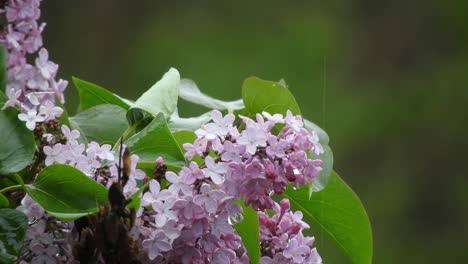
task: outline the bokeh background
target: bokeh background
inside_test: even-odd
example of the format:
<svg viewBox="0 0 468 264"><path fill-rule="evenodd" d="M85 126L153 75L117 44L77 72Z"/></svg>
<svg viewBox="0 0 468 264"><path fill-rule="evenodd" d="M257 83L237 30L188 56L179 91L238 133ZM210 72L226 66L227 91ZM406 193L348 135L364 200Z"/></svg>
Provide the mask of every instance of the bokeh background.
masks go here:
<svg viewBox="0 0 468 264"><path fill-rule="evenodd" d="M468 259L468 193L467 189L468 129L468 28L468 1L408 1L404 0L302 1L152 1L71 0L67 1L43 1L42 19L48 23L45 33L45 45L50 49L51 59L60 65L60 76L69 80L74 76L96 83L127 98L136 99L171 67L176 67L184 77L193 79L208 94L227 100L240 98L240 86L246 77L253 75L272 80L285 79L298 101L305 116L325 128L330 137L335 156L335 168L358 194L367 208L374 230L374 263L462 263ZM317 245L327 264L348 262L323 236L317 236ZM69 85L67 109L76 109L78 99L75 87ZM181 114L186 116L204 112L204 108L182 103Z"/></svg>

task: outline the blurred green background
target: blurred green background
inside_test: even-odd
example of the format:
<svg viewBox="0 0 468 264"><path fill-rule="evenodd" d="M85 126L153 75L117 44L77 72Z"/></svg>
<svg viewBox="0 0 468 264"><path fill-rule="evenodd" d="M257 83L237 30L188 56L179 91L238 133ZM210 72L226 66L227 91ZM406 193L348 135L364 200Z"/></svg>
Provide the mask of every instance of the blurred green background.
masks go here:
<svg viewBox="0 0 468 264"><path fill-rule="evenodd" d="M218 98L228 100L240 98L240 86L246 77L253 75L272 80L285 79L296 97L305 116L327 129L335 156L335 168L359 195L368 211L374 230L374 263L462 263L468 259L468 210L467 171L464 167L468 154L467 123L468 83L468 1L454 1L357 0L349 1L147 1L74 0L70 1L43 1L42 19L48 23L45 33L45 45L50 49L51 59L60 65L60 77L70 80L74 76L99 84L125 97L135 99L155 82L171 67L176 67L183 77L194 79L203 91ZM347 263L340 253L319 233L316 244L326 263ZM183 102L180 115L193 115L207 110ZM71 84L67 92L69 110L77 107L77 93Z"/></svg>

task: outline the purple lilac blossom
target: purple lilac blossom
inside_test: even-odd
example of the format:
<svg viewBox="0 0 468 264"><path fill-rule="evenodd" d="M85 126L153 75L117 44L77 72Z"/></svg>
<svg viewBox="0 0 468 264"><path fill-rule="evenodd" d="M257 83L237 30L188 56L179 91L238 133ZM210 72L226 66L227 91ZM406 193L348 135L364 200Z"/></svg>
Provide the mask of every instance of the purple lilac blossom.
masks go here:
<svg viewBox="0 0 468 264"><path fill-rule="evenodd" d="M213 111L212 116L214 122L206 124L196 131L198 137L193 144L184 144L187 159L197 156L205 160L201 166L192 161L178 173L168 171L165 177L169 185L167 189L162 190L158 181L152 179L149 184L149 191L144 192L142 202L142 213L135 228L135 237L144 243L143 249L148 259L154 262L197 263L249 263L248 256L239 236L232 226L242 220L242 208L233 202L242 199L259 211L262 251L262 263L321 263L321 259L316 250L312 248L313 238L302 236L302 230L309 227L302 219L302 212L289 212L289 201L285 200L278 204L271 199L272 194L282 194L289 182L297 186L314 181L321 169L321 160L312 160L307 157L307 152L322 152L321 148L302 126L302 118L288 112L286 118L279 114L272 115L264 114L266 121L261 115L257 115L255 120L242 116L247 128L240 132L233 125L234 115L229 114L224 117L219 111ZM286 124L278 134L273 134L272 129L277 124ZM265 209L272 209L277 213L270 218Z"/></svg>
<svg viewBox="0 0 468 264"><path fill-rule="evenodd" d="M4 105L2 109L9 107L13 107L18 108L21 112L18 117L20 120L25 121L28 129L33 130L36 124L51 119L58 117L63 113L63 110L55 106L55 99L58 98L63 104L64 100L63 93L67 85L67 81L61 79L57 81L55 79L58 69L58 65L49 60L48 50L43 47L42 34L46 23L38 24L37 20L40 18L40 4L41 0L11 0L6 1L4 9L0 10L6 17L8 24L7 29L0 34L0 44L5 47L7 54L7 79L6 92L8 100ZM26 57L31 55L36 55L35 64L28 64Z"/></svg>

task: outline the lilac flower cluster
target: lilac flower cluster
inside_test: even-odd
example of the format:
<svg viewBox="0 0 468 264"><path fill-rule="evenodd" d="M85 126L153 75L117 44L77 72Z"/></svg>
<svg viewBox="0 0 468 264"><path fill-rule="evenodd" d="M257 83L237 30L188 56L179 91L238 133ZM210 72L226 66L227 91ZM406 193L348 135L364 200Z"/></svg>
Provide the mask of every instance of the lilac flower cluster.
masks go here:
<svg viewBox="0 0 468 264"><path fill-rule="evenodd" d="M24 242L22 251L23 253L18 262L22 264L31 263L72 263L73 259L71 246L68 240L68 238L72 228L72 223L63 222L47 215L44 211L30 196L26 195L22 200L21 205L16 209L23 212L28 218L30 227L27 230L26 237Z"/></svg>
<svg viewBox="0 0 468 264"><path fill-rule="evenodd" d="M313 237L304 237L302 233L302 229L306 229L310 226L302 220L303 214L299 211L293 213L289 211L290 209L290 201L284 198L279 204L275 203L273 208L275 213L271 218L266 212L259 212L261 249L262 253L261 264L284 263L300 263L321 264L322 260L315 248L311 249L314 239Z"/></svg>
<svg viewBox="0 0 468 264"><path fill-rule="evenodd" d="M108 144L100 145L96 142L90 142L86 145L79 142L80 133L76 130L71 130L68 126L62 125L60 133L56 135L48 133L42 135L48 144L42 148L45 155L44 165L47 166L54 164L66 164L75 167L98 182L108 187L118 180L118 160ZM16 208L24 213L28 218L30 226L27 232L27 236L24 243L23 253L20 263L73 263L72 246L73 242L71 232L73 228L73 222L62 222L47 214L40 205L35 202L30 196L26 195L22 200L20 206ZM132 166L130 169L130 177L123 191L125 196L129 197L138 190L137 181L142 179L146 176L144 172L135 168L138 161L138 156L131 154Z"/></svg>
<svg viewBox="0 0 468 264"><path fill-rule="evenodd" d="M43 135L51 146L44 146L43 151L46 156L45 161L46 166L54 164L66 164L75 167L93 179L109 188L113 182L117 182L118 178L118 170L119 162L115 155L111 145L107 144L100 145L96 142L92 141L87 144L79 143L80 133L78 130L71 130L65 125L61 125L61 131L66 140L66 144L56 143L56 137L51 134L45 134ZM136 168L139 158L138 156L133 154L131 157L130 177L123 191L125 196L128 197L138 190L137 185L137 180L142 180L147 176L144 172Z"/></svg>
<svg viewBox="0 0 468 264"><path fill-rule="evenodd" d="M133 235L135 239L141 241L148 262L189 263L248 263L249 259L240 238L233 228L236 223L242 220L242 208L233 202L242 199L260 212L261 231L273 228L274 235L278 235L282 241L266 234L261 236L261 243L265 248L263 262L280 259L292 263L321 263L319 255L309 247L313 244L313 238L304 237L301 232L307 225L301 221L302 213L291 214L285 206L280 210L272 198L273 193L282 194L289 182L297 185L310 183L319 174L321 161L307 159L307 151L313 151L319 154L323 151L315 134L310 134L303 128L302 119L288 112L286 116L265 114L256 116L256 121L241 116L246 128L240 132L234 125L235 117L232 113L224 116L216 110L211 113L213 122L203 125L196 133L198 137L193 144L184 144L187 159L191 159L196 155L203 159L204 163L200 165L193 161L178 173L168 172L164 175L169 185L167 189L161 189L161 183L152 179L149 184L149 190L143 194L141 206ZM275 208L279 216L273 216L270 221L265 221L265 210ZM272 131L281 126L282 128L276 136ZM274 249L267 249L268 245L273 245ZM306 243L300 247L299 243Z"/></svg>
<svg viewBox="0 0 468 264"><path fill-rule="evenodd" d="M229 195L245 199L246 204L252 205L254 209L261 210L273 207L272 194L279 194L283 193L288 183L292 183L297 187L313 181L318 175L321 169L322 160L310 160L306 152L311 151L318 155L324 152L315 131L311 134L304 128L301 116L293 116L289 110L285 117L280 114L271 115L266 112L256 115L256 121L246 117L240 116L245 125L245 129L240 132L233 124L235 117L232 113L223 117L219 111L215 110L212 114L213 122L204 125L195 132L200 137L192 144L183 145L187 149L186 158L190 159L197 155L205 159L206 174L216 184ZM208 154L210 149L214 149L216 160ZM278 130L282 127L276 136L272 131Z"/></svg>
<svg viewBox="0 0 468 264"><path fill-rule="evenodd" d="M5 104L2 109L9 107L16 107L22 111L17 118L26 122L26 126L32 131L35 127L36 123L53 119L60 116L64 110L55 106L55 98L57 97L64 103L63 92L67 86L67 81L61 79L56 82L55 77L59 66L49 60L48 51L42 47L43 43L41 34L45 27L45 22L39 25L37 21L40 16L40 0L10 0L5 3L4 8L0 10L0 15L5 16L8 22L8 26L0 35L0 43L7 49L7 82L6 93L8 100ZM27 59L27 55L36 54L38 55L33 64L28 63Z"/></svg>
<svg viewBox="0 0 468 264"><path fill-rule="evenodd" d="M264 113L256 116L256 121L241 116L245 128L240 131L233 125L235 118L231 113L223 117L219 111L212 111L212 121L196 131L198 137L193 144L185 144L186 158L191 159L196 155L205 161L200 165L193 161L178 172L166 171L162 177L151 180L141 171L135 168L139 157L132 155L131 177L123 189L127 198L137 191L142 182L148 182L149 188L141 194L141 203L131 235L141 246L141 258L144 263L174 262L181 263L249 263L249 258L240 238L233 226L242 220L242 207L234 201L242 199L259 211L262 255L262 263L322 263L316 249L311 249L313 238L302 236L302 229L309 226L301 221L302 213L290 213L288 200L283 200L279 206L272 199L272 194L281 194L289 182L297 185L310 183L319 174L321 161L307 159L307 151L322 152L316 133L309 134L303 127L300 116L293 116L289 111L285 117ZM62 138L47 133L43 135L49 145L44 147L45 165L60 163L76 167L95 180L108 187L117 180L117 167L119 162L110 146L91 142L86 146L78 142L80 132L61 126ZM56 258L57 252L65 258L70 258L67 250L61 243L58 247L53 239L50 244L42 244L42 258ZM26 195L20 208L32 219L42 219L46 216L38 205ZM164 166L162 157L155 161L157 172ZM274 209L276 215L269 217L265 209ZM28 251L31 257L36 257L35 248ZM167 184L167 188L161 188L163 178ZM33 239L26 242L31 245L35 243ZM56 255L47 255L49 251ZM39 228L33 225L32 230Z"/></svg>

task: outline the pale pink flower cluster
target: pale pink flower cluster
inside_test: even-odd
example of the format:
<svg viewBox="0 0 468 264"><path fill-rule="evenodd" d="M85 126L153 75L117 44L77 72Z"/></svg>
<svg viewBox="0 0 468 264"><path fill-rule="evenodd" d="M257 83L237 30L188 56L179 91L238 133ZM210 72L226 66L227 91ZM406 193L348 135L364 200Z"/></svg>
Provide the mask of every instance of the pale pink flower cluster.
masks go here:
<svg viewBox="0 0 468 264"><path fill-rule="evenodd" d="M5 104L2 109L9 107L16 107L22 111L17 118L26 122L26 126L31 130L35 129L35 124L41 122L59 117L64 111L59 107L55 106L55 97L59 98L63 104L64 100L63 93L67 85L67 81L61 79L57 81L55 79L58 69L58 65L50 61L48 51L44 48L41 34L45 27L45 23L40 24L36 21L40 18L40 0L10 0L6 1L4 9L0 11L6 18L8 22L6 30L0 34L0 43L6 48L7 54L7 80L6 93L8 100ZM32 64L28 63L27 57L37 53L37 57Z"/></svg>
<svg viewBox="0 0 468 264"><path fill-rule="evenodd" d="M309 225L302 220L303 215L301 211L290 212L290 201L284 198L279 204L275 203L273 209L275 214L270 217L266 212L259 212L260 230L260 236L262 256L260 264L286 263L284 264L295 263L322 264L322 260L316 249L311 247L314 241L314 237L304 237L301 230L309 228Z"/></svg>
<svg viewBox="0 0 468 264"><path fill-rule="evenodd" d="M314 239L302 236L302 228L309 228L302 220L302 212L290 213L289 205L281 208L272 199L272 195L283 193L288 183L299 184L308 184L316 177L321 169L321 161L307 159L307 151L313 151L320 155L323 151L316 134L310 134L303 128L302 119L288 112L286 116L265 114L256 116L256 121L245 117L240 117L246 128L240 131L234 126L235 116L231 114L224 116L216 110L212 112L212 122L202 126L196 133L198 137L193 144L183 144L186 151L186 158L191 159L196 155L204 159L204 163L199 165L193 161L178 173L167 171L165 178L169 184L167 189L161 189L160 183L154 179L149 182L149 190L143 195L136 228L133 233L134 238L141 241L148 262L191 263L248 263L249 259L240 238L232 226L242 219L242 208L233 202L242 199L259 211L261 229L264 235L260 235L263 255L262 262L283 260L287 263L322 263L315 249L310 248ZM273 209L278 213L267 221L266 209ZM271 250L265 248L279 239L282 244ZM269 235L263 231L274 228L275 232Z"/></svg>
<svg viewBox="0 0 468 264"><path fill-rule="evenodd" d="M43 151L46 156L45 161L46 166L54 164L66 164L74 167L80 170L84 173L98 182L103 184L108 187L118 180L118 171L119 161L114 152L111 145L107 144L100 145L96 142L92 141L85 144L79 142L80 134L79 130L71 130L67 125L61 125L61 131L66 140L65 144L59 143L55 143L55 137L50 134L43 134L51 146L44 146ZM124 195L128 197L138 190L136 180L142 180L146 176L144 172L136 168L139 158L138 156L133 154L131 157L131 166L129 179L124 189Z"/></svg>
<svg viewBox="0 0 468 264"><path fill-rule="evenodd" d="M322 161L318 159L313 160L308 158L308 152L313 152L318 155L323 154L323 149L315 132L311 134L303 127L302 117L293 115L289 110L284 118L281 114L270 115L266 112L256 115L256 120L241 116L239 116L246 128L240 131L233 124L235 117L232 113L223 117L219 111L215 110L212 114L212 122L204 125L196 131L198 138L193 144L185 144L183 148L187 149L186 158L191 159L196 155L205 159L205 175L229 195L245 199L246 204L252 205L255 209L262 210L273 207L272 194L282 194L289 183L293 183L297 187L311 182L320 174ZM211 157L208 152L213 149L216 157Z"/></svg>
<svg viewBox="0 0 468 264"><path fill-rule="evenodd" d="M23 212L28 217L29 225L23 244L21 259L18 263L24 264L29 263L73 263L72 248L71 244L68 243L67 239L74 224L60 221L52 217L48 216L41 206L36 203L28 194L22 200L20 206L16 209Z"/></svg>

